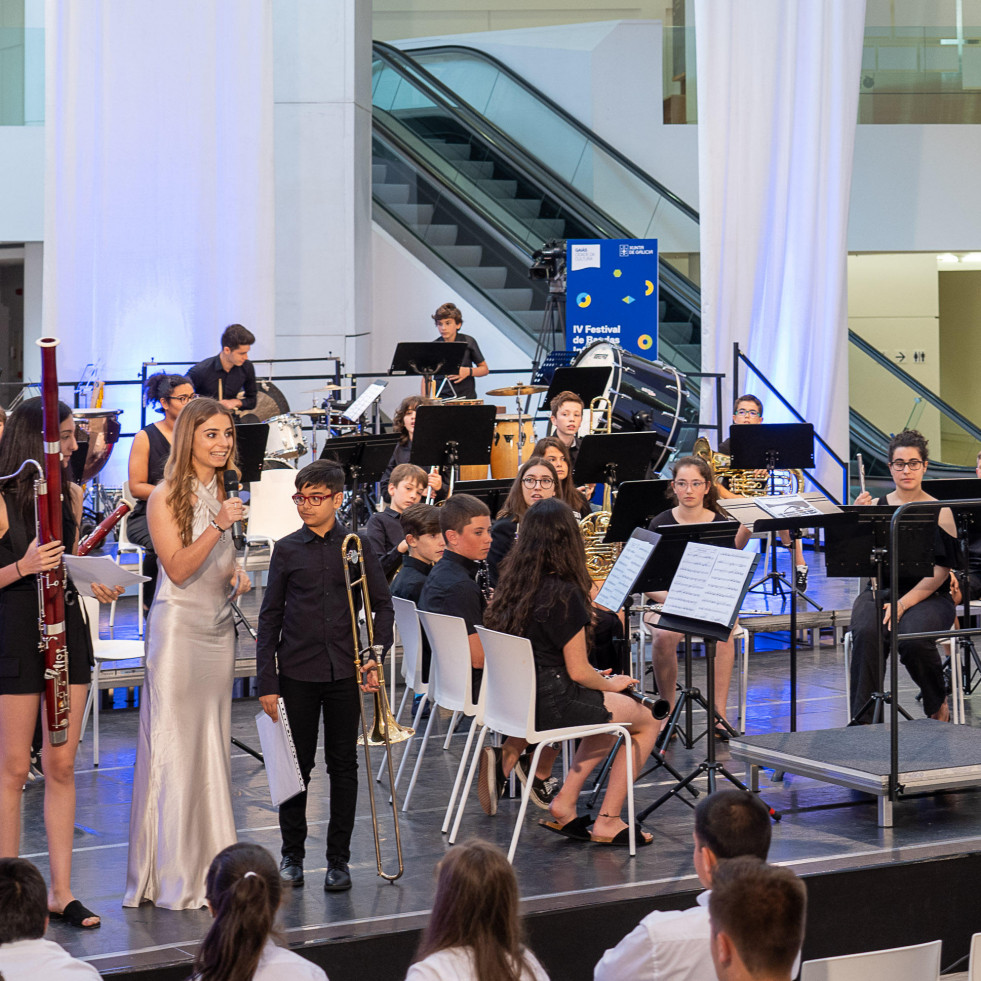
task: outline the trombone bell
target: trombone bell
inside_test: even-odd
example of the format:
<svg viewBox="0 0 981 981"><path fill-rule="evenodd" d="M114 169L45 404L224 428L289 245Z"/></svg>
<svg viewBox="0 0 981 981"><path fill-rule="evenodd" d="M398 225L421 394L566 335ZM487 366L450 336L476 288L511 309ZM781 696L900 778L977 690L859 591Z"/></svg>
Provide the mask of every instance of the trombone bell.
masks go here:
<svg viewBox="0 0 981 981"><path fill-rule="evenodd" d="M399 724L391 711L384 685L384 679L381 671L379 671L379 691L373 693L374 705L373 723L367 739L367 745L372 746L387 746L406 741L414 735L415 729ZM360 747L365 745L365 737L363 733L358 738L357 743Z"/></svg>

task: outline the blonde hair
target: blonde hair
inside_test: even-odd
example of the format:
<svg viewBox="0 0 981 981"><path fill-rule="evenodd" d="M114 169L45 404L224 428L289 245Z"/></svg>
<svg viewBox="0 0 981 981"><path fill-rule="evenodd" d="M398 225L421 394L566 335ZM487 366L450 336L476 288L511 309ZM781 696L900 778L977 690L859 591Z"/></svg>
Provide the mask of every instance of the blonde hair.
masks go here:
<svg viewBox="0 0 981 981"><path fill-rule="evenodd" d="M239 473L234 464L237 449L235 439L234 418L230 410L216 400L209 398L197 398L188 403L178 416L173 435L172 447L166 463L164 477L170 489L166 501L179 528L182 543L185 547L191 544L193 537L193 503L194 487L197 476L193 466L193 443L196 432L207 420L217 415L225 416L232 427L232 446L226 465L217 469L219 488L223 486L223 473L229 469Z"/></svg>

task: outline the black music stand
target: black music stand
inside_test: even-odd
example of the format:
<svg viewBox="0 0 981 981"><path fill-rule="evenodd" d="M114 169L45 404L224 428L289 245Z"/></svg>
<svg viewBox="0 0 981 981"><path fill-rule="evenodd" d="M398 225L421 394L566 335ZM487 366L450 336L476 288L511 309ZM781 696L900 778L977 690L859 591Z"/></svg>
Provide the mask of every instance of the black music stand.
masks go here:
<svg viewBox="0 0 981 981"><path fill-rule="evenodd" d="M455 482L454 492L458 494L463 493L473 496L484 502L488 506L493 519L501 509L513 484L513 479L490 479L488 480L464 481Z"/></svg>
<svg viewBox="0 0 981 981"><path fill-rule="evenodd" d="M632 480L621 482L612 508L612 512L604 540L605 544L625 542L630 538L633 531L638 528L646 528L652 518L675 505L676 499L669 495L671 480Z"/></svg>
<svg viewBox="0 0 981 981"><path fill-rule="evenodd" d="M427 396L432 393L434 376L458 373L467 350L467 342L452 342L430 341L428 342L401 342L397 344L389 371L389 375L420 375L424 377Z"/></svg>
<svg viewBox="0 0 981 981"><path fill-rule="evenodd" d="M810 423L732 425L729 432L731 460L730 467L735 470L767 470L770 495L775 494L774 469L806 469L814 467L814 428ZM750 588L754 591L770 582L772 595L784 596L784 585L796 592L796 585L777 570L777 539L774 534L770 540L772 570ZM791 541L790 563L793 570L795 562L795 543ZM806 594L800 591L805 600L820 609Z"/></svg>
<svg viewBox="0 0 981 981"><path fill-rule="evenodd" d="M399 441L399 434L356 434L351 436L337 437L326 441L321 452L320 459L337 462L344 470L351 497L349 501L349 513L351 518L352 532L357 532L361 507L364 503L362 489L364 485L376 483L384 472Z"/></svg>
<svg viewBox="0 0 981 981"><path fill-rule="evenodd" d="M653 457L664 449L665 442L662 435L650 431L639 432L589 435L583 438L573 471L573 481L576 487L588 484L604 484L612 490L625 481L644 480Z"/></svg>
<svg viewBox="0 0 981 981"><path fill-rule="evenodd" d="M873 605L876 610L882 609L881 591L884 583L889 581L892 561L898 561L900 577L931 576L934 566L934 544L936 532L936 519L934 515L905 513L901 519L904 527L903 550L899 556L889 556L890 529L895 506L848 506L843 509L841 518L825 527L826 573L829 577L872 578ZM891 703L894 693L876 690L854 715L851 724L856 724L869 708L873 709L873 723L883 722L884 706ZM882 616L876 616L877 676L880 680L879 688L884 688L885 654L884 650ZM897 695L897 709L907 720L912 717L899 705Z"/></svg>
<svg viewBox="0 0 981 981"><path fill-rule="evenodd" d="M551 412L550 403L555 396L564 391L572 391L583 400L585 408L588 409L593 399L606 396L611 373L611 365L601 366L571 367L557 367L550 381L548 390L545 394L538 410Z"/></svg>
<svg viewBox="0 0 981 981"><path fill-rule="evenodd" d="M496 407L492 405L461 405L418 405L409 462L419 465L419 461L424 461L423 466L446 466L450 468L450 487L447 494L453 494L456 466L489 466L496 416Z"/></svg>
<svg viewBox="0 0 981 981"><path fill-rule="evenodd" d="M264 468L264 458L268 437L269 427L268 423L241 423L235 422L235 427L237 454L237 463L241 473L241 481L244 485L261 479L261 473Z"/></svg>
<svg viewBox="0 0 981 981"><path fill-rule="evenodd" d="M965 622L969 623L972 614L969 583L970 569L970 541L973 533L981 533L981 510L952 507L961 550L962 568L956 572L960 585L963 605L965 610ZM922 490L941 501L981 499L981 481L975 477L965 478L951 478L923 481ZM970 660L966 660L968 671L964 680L965 694L971 695L981 683L981 659L971 636L957 638L963 653L969 654ZM979 680L971 683L972 665L979 673Z"/></svg>

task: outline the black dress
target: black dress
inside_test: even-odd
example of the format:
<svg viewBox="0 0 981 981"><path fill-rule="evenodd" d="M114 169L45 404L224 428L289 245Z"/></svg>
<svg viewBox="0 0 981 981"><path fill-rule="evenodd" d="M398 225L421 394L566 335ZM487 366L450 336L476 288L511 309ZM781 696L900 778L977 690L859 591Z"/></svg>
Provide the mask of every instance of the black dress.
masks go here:
<svg viewBox="0 0 981 981"><path fill-rule="evenodd" d="M0 694L35 694L44 692L44 658L39 648L38 599L36 577L29 574L0 590ZM73 685L88 685L93 661L91 641L76 590L70 581L65 591L66 637L69 656L69 682ZM0 540L0 565L8 565L23 558L35 532L26 528L21 516L8 507L9 528ZM69 505L63 509L63 533L66 550L70 551L76 539L76 525Z"/></svg>

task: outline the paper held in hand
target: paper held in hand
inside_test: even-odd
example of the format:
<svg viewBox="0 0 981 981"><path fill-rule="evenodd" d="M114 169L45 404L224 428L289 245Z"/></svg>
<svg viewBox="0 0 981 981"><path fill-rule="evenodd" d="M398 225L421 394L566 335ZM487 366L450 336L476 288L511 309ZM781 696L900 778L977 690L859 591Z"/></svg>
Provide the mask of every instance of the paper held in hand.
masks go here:
<svg viewBox="0 0 981 981"><path fill-rule="evenodd" d="M278 698L278 721L274 722L263 710L256 715L257 728L273 805L277 806L304 791L304 784L287 716L283 699Z"/></svg>
<svg viewBox="0 0 981 981"><path fill-rule="evenodd" d="M97 583L110 587L119 586L128 587L149 581L149 577L131 572L107 556L76 556L67 554L63 556L67 571L79 593L86 596L94 596L91 586L92 583Z"/></svg>

